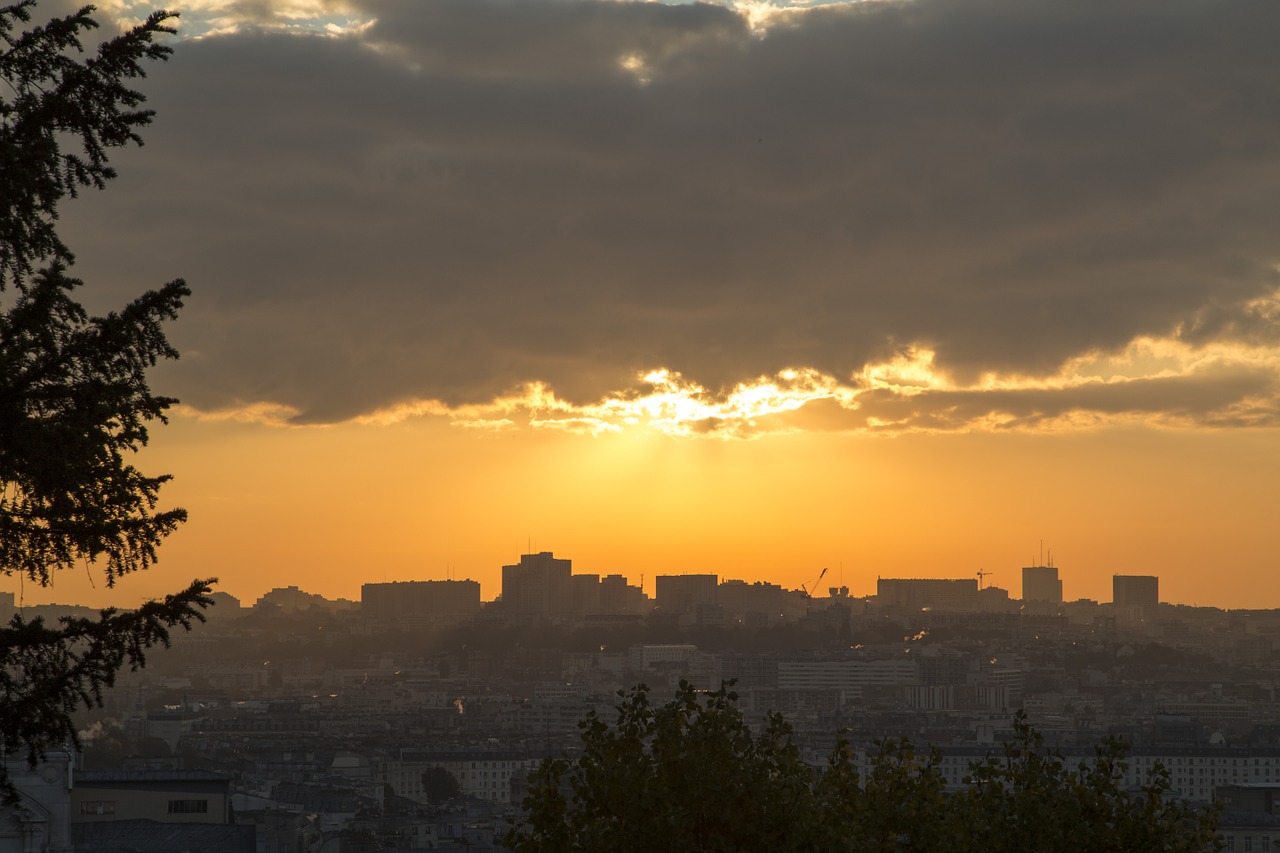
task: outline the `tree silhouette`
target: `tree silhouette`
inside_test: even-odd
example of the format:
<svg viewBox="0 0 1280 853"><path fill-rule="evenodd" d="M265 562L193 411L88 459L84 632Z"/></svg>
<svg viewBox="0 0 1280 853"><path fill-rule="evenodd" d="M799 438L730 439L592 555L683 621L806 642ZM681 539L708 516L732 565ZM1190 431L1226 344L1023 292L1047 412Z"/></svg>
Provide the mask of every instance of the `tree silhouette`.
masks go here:
<svg viewBox="0 0 1280 853"><path fill-rule="evenodd" d="M673 702L654 708L643 685L621 694L614 725L591 715L581 723L582 750L576 759L550 758L531 776L524 817L504 840L513 850L534 853L607 850L624 853L670 850L727 851L764 850L794 853L983 853L994 851L1129 853L1136 850L1195 853L1217 849L1214 814L1168 799L1168 775L1157 768L1139 794L1123 788L1123 747L1109 741L1092 761L1070 769L1020 716L1015 719L1015 735L1001 756L975 766L962 790L948 792L934 751L918 752L905 739L882 742L869 754L866 775L860 777L852 748L841 738L824 766L815 767L803 761L789 724L779 715L769 716L758 733L752 732L727 685L702 695L683 682Z"/></svg>
<svg viewBox="0 0 1280 853"><path fill-rule="evenodd" d="M429 802L437 802L458 797L461 793L460 786L455 776L446 768L437 766L425 768L421 775L423 792Z"/></svg>
<svg viewBox="0 0 1280 853"><path fill-rule="evenodd" d="M90 7L30 28L34 0L0 7L0 572L48 586L58 571L82 565L100 564L108 588L121 576L152 566L159 543L187 517L182 509L157 510L159 489L170 477L144 475L129 460L148 441L148 424L160 421L174 400L151 393L145 373L160 360L178 356L164 335L162 323L175 317L189 291L181 279L144 294L117 312L92 317L73 296L83 282L68 275L75 258L56 232L60 203L85 188L101 189L116 175L107 158L111 149L142 142L138 132L153 117L130 82L144 76L144 63L167 58L171 49L160 41L173 16L162 11L86 54L82 37L97 26ZM82 704L98 704L120 668L144 666L146 649L169 643L169 629L202 620L212 580L196 580L183 591L132 611L104 610L96 620L64 619L55 627L17 615L0 633L0 734L5 752L23 751L34 762L49 745L78 742L69 714ZM10 802L16 795L1 764L0 785Z"/></svg>

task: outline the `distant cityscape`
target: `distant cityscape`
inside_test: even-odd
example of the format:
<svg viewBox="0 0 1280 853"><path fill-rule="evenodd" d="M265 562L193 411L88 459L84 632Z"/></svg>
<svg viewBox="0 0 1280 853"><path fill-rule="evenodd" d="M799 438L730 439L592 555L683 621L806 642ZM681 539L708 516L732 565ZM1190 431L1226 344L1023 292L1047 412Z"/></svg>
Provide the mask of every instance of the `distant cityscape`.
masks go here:
<svg viewBox="0 0 1280 853"><path fill-rule="evenodd" d="M879 738L900 736L937 749L948 786L961 787L971 764L998 753L1020 711L1069 762L1090 757L1103 736L1119 737L1131 748L1124 783L1137 791L1155 766L1164 766L1179 800L1222 804L1224 849L1253 853L1280 849L1280 611L1234 611L1161 603L1156 576L1115 575L1112 601L1064 600L1064 574L1053 564L1024 567L1020 600L979 573L967 578L880 578L873 596L855 597L843 586L821 586L825 572L798 590L704 574L657 575L652 599L621 575L573 574L571 561L544 550L502 567L502 594L485 603L474 579L365 583L359 601L331 600L294 586L270 590L249 607L221 592L204 625L172 637L172 649L152 654L146 669L122 673L99 709L81 714L83 751L50 757L39 769L10 765L26 794L52 817L28 828L55 849L150 849L161 826L172 849L315 853L444 849L501 850L501 833L519 813L529 774L543 758L576 750L580 720L593 711L608 720L619 691L645 682L658 702L685 680L702 689L731 682L749 722L779 711L792 723L807 760L821 762L844 729L864 770ZM26 619L92 613L53 605L23 608ZM13 595L5 595L0 611L14 611Z"/></svg>
<svg viewBox="0 0 1280 853"><path fill-rule="evenodd" d="M252 605L294 611L314 606L334 609L357 608L370 619L409 628L439 625L442 620L468 619L487 610L511 619L568 619L596 625L619 624L639 618L675 619L680 625L768 624L800 618L808 611L828 570L823 568L813 583L793 591L769 582L726 579L707 573L655 575L653 598L620 574L572 573L572 560L555 557L552 551L523 554L515 564L502 566L500 595L491 602L483 602L478 580L415 580L362 584L360 601L329 600L294 586L272 589ZM990 572L979 571L972 578L878 578L875 596L851 599L848 586L826 586L827 598L863 602L887 607L956 613L1062 615L1080 620L1115 619L1126 625L1140 625L1157 613L1160 580L1155 576L1114 574L1110 605L1089 599L1065 601L1057 566L1040 565L1021 568L1023 598L1012 599L1007 589L981 582ZM54 604L23 607L31 615L92 615L94 608ZM9 618L19 606L13 593L0 592L0 617ZM220 606L239 609L243 604L232 595L217 593Z"/></svg>

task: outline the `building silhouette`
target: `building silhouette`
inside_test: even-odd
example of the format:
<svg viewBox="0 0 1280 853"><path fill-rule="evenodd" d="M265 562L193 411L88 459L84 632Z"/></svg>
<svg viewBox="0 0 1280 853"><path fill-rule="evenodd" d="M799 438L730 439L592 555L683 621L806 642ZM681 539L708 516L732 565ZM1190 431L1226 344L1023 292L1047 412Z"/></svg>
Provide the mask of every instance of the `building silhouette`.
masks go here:
<svg viewBox="0 0 1280 853"><path fill-rule="evenodd" d="M1063 602L1063 585L1058 576L1058 567L1042 566L1022 567L1022 596L1024 612L1036 615L1057 615Z"/></svg>
<svg viewBox="0 0 1280 853"><path fill-rule="evenodd" d="M932 579L910 578L904 579L878 578L877 583L877 599L882 606L901 608L907 611L919 611L923 609L957 611L973 611L978 609L979 595L976 578L953 579Z"/></svg>
<svg viewBox="0 0 1280 853"><path fill-rule="evenodd" d="M696 609L700 606L713 605L717 602L718 576L713 574L687 574L685 575L658 575L655 581L655 602L657 606L672 612L683 612Z"/></svg>
<svg viewBox="0 0 1280 853"><path fill-rule="evenodd" d="M518 564L502 566L502 596L503 608L509 615L530 616L550 616L567 615L573 611L574 594L570 559L556 559L552 552L545 551L534 554L522 554Z"/></svg>
<svg viewBox="0 0 1280 853"><path fill-rule="evenodd" d="M378 621L399 623L403 627L413 627L413 623L422 622L427 625L473 616L481 610L480 584L473 580L429 580L362 584L361 590L361 611L367 618Z"/></svg>
<svg viewBox="0 0 1280 853"><path fill-rule="evenodd" d="M1138 576L1113 574L1113 605L1117 618L1125 622L1134 623L1153 620L1156 614L1159 600L1157 576Z"/></svg>

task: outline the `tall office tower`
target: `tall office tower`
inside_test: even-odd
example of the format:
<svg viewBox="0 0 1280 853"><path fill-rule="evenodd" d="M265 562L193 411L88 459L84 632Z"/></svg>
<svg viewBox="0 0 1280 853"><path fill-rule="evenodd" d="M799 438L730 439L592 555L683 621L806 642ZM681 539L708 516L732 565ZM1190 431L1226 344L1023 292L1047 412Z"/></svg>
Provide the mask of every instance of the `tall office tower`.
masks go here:
<svg viewBox="0 0 1280 853"><path fill-rule="evenodd" d="M571 576L570 583L570 609L573 614L578 615L601 612L602 591L599 574L580 574Z"/></svg>
<svg viewBox="0 0 1280 853"><path fill-rule="evenodd" d="M1022 595L1024 612L1046 615L1056 615L1063 601L1062 582L1058 577L1058 568L1049 566L1022 567Z"/></svg>
<svg viewBox="0 0 1280 853"><path fill-rule="evenodd" d="M644 612L647 599L639 587L629 585L625 577L619 574L610 574L600 579L600 603L602 612L620 614L639 614Z"/></svg>
<svg viewBox="0 0 1280 853"><path fill-rule="evenodd" d="M627 609L627 586L626 578L619 574L611 574L602 578L600 582L600 599L603 612L620 613Z"/></svg>
<svg viewBox="0 0 1280 853"><path fill-rule="evenodd" d="M504 609L511 615L549 616L567 614L571 612L573 601L571 574L571 560L554 558L552 552L521 555L519 564L502 566L502 600Z"/></svg>
<svg viewBox="0 0 1280 853"><path fill-rule="evenodd" d="M1120 616L1136 620L1153 619L1156 615L1159 597L1157 576L1139 576L1113 575L1113 605Z"/></svg>

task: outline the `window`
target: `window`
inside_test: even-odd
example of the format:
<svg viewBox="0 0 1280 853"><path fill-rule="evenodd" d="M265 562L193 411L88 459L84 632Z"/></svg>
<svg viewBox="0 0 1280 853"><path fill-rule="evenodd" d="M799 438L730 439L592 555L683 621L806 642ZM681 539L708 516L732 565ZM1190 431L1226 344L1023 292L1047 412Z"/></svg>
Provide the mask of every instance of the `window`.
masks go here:
<svg viewBox="0 0 1280 853"><path fill-rule="evenodd" d="M115 801L109 801L99 800L93 801L88 800L80 802L80 815L115 815Z"/></svg>
<svg viewBox="0 0 1280 853"><path fill-rule="evenodd" d="M168 800L168 814L203 814L208 813L208 799L193 800Z"/></svg>

